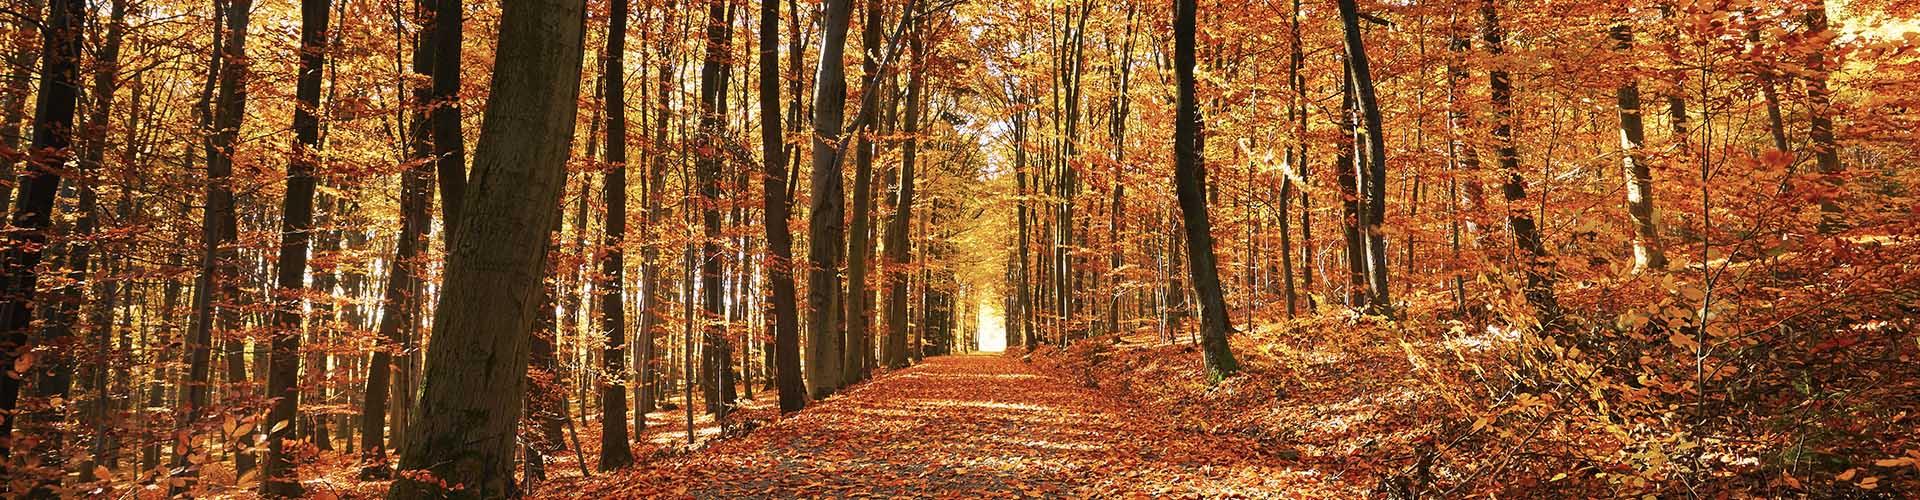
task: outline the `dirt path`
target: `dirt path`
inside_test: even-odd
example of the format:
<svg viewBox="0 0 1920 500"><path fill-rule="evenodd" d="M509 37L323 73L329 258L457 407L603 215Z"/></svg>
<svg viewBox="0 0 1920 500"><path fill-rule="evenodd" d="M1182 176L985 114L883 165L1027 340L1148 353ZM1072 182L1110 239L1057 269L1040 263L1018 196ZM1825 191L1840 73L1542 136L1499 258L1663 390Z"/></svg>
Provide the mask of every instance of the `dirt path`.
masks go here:
<svg viewBox="0 0 1920 500"><path fill-rule="evenodd" d="M937 357L913 368L892 373L809 407L801 413L691 454L596 478L565 494L580 497L784 498L789 497L995 497L1280 496L1290 472L1274 458L1260 455L1255 444L1232 436L1203 435L1174 430L1164 410L1145 410L1071 382L1039 374L1020 362L995 355Z"/></svg>

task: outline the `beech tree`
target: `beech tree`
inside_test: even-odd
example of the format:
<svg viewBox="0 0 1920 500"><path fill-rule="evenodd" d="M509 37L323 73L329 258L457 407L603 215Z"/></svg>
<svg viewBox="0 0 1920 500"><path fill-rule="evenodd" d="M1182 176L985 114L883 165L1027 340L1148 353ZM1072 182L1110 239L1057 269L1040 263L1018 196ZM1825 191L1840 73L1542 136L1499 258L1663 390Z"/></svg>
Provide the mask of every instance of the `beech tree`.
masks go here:
<svg viewBox="0 0 1920 500"><path fill-rule="evenodd" d="M1195 60L1196 6L1193 0L1176 0L1174 16L1175 48L1174 64L1178 78L1177 119L1174 141L1176 167L1175 182L1188 249L1188 260L1195 288L1200 296L1202 311L1201 333L1209 376L1216 381L1235 374L1240 368L1227 341L1229 326L1216 266L1210 225L1205 198L1207 188L1205 167L1201 156L1204 146L1204 137L1201 132L1202 120L1196 101L1194 69Z"/></svg>
<svg viewBox="0 0 1920 500"><path fill-rule="evenodd" d="M795 412L805 407L807 395L800 371L800 339L793 271L792 236L788 225L790 204L785 195L789 174L780 112L779 37L779 0L761 0L759 27L759 108L765 173L762 186L765 215L766 236L770 254L765 265L771 290L774 369L781 412ZM792 57L801 57L797 50Z"/></svg>
<svg viewBox="0 0 1920 500"><path fill-rule="evenodd" d="M841 221L844 211L844 179L840 169L841 149L847 146L842 135L846 101L844 50L851 14L851 0L825 0L818 63L813 94L811 184L813 196L809 234L808 323L805 368L807 386L813 399L823 398L839 389L843 377L845 344L837 311L841 311L838 270L844 250L841 243L845 234Z"/></svg>
<svg viewBox="0 0 1920 500"><path fill-rule="evenodd" d="M0 436L10 435L16 426L22 379L31 374L44 374L34 396L41 398L65 397L71 381L72 365L55 350L49 359L34 361L36 343L59 347L67 339L35 339L29 332L44 246L55 206L55 197L62 179L58 167L71 159L75 112L80 83L78 65L81 49L82 2L71 0L50 0L40 43L43 47L30 146L32 154L20 176L19 199L12 207L10 223L19 230L10 232L6 252L0 262L0 322L0 360L9 372L0 379L0 411L8 412L8 417L0 420ZM43 447L33 450L52 467L65 463L56 451ZM15 450L11 438L0 446L0 458L11 459Z"/></svg>
<svg viewBox="0 0 1920 500"><path fill-rule="evenodd" d="M601 360L603 373L600 388L603 409L600 466L602 471L628 466L635 460L628 444L625 360L624 348L626 325L624 287L627 188L626 184L627 146L627 129L625 87L625 51L628 16L628 1L615 0L610 3L603 76L606 119L605 167L602 179L603 195L606 206L600 276L595 288L599 301L600 332L607 339Z"/></svg>
<svg viewBox="0 0 1920 500"><path fill-rule="evenodd" d="M268 414L269 430L263 493L269 496L295 497L303 495L304 489L300 484L287 446L300 406L300 350L302 337L301 296L306 289L308 254L312 241L319 136L317 112L324 69L326 36L331 13L330 0L303 0L299 71L293 127L296 136L287 173L273 321L271 364L267 375L268 393L273 402Z"/></svg>
<svg viewBox="0 0 1920 500"><path fill-rule="evenodd" d="M427 346L426 382L415 426L410 427L399 465L402 471L420 471L427 476L402 474L388 495L395 498L463 497L474 498L511 495L515 434L528 359L529 338L544 265L547 233L557 213L569 137L573 134L583 49L584 3L573 0L505 3L502 13L492 91L488 99L470 187L463 200L460 231L448 259L446 287L435 310L434 339Z"/></svg>

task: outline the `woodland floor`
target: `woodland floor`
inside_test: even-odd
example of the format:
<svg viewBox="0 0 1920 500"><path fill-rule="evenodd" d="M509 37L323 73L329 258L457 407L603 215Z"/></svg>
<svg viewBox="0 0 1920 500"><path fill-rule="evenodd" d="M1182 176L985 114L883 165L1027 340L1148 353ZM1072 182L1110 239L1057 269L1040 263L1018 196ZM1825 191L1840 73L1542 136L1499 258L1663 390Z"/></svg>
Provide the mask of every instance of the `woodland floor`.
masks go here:
<svg viewBox="0 0 1920 500"><path fill-rule="evenodd" d="M657 456L635 468L568 485L550 484L535 494L550 497L605 498L693 497L702 498L869 497L1113 497L1219 495L1265 496L1288 489L1280 481L1295 475L1280 458L1264 455L1254 441L1180 430L1161 412L1039 372L1019 360L994 354L931 358L914 368L891 372L738 437L720 440L691 454Z"/></svg>

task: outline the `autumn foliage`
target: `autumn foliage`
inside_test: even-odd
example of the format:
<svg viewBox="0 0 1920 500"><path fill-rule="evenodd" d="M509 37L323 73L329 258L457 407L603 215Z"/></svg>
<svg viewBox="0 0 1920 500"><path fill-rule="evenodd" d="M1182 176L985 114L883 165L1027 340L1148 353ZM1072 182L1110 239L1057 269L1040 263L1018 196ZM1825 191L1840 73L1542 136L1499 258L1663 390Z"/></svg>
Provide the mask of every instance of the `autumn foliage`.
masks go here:
<svg viewBox="0 0 1920 500"><path fill-rule="evenodd" d="M1903 498L1920 488L1920 4L1896 0L1281 0L1275 1L665 0L0 0L0 415L0 497L572 497L1005 496Z"/></svg>

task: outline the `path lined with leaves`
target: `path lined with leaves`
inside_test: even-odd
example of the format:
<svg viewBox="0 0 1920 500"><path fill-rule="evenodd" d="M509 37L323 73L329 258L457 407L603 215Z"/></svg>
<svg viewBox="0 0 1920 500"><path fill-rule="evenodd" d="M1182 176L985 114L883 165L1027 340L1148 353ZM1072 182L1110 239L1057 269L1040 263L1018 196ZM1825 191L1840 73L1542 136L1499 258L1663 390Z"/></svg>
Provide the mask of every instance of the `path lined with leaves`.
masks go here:
<svg viewBox="0 0 1920 500"><path fill-rule="evenodd" d="M1042 375L1017 360L996 355L937 357L913 368L890 373L738 438L724 440L706 449L591 480L588 486L566 492L579 497L694 497L698 498L841 497L1017 497L1186 495L1268 496L1285 490L1284 483L1294 474L1275 458L1261 455L1253 442L1233 436L1196 434L1173 429L1163 409L1142 408L1066 380Z"/></svg>

